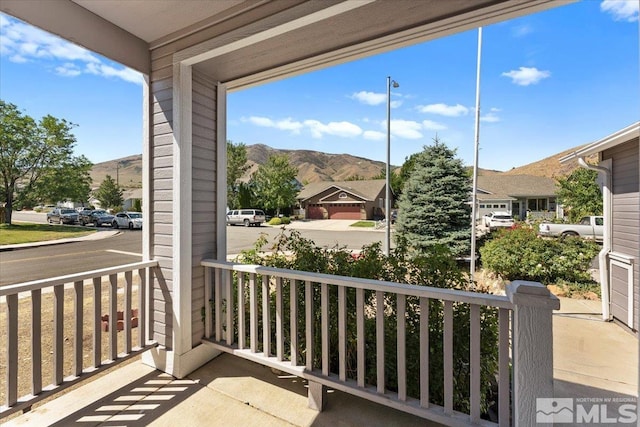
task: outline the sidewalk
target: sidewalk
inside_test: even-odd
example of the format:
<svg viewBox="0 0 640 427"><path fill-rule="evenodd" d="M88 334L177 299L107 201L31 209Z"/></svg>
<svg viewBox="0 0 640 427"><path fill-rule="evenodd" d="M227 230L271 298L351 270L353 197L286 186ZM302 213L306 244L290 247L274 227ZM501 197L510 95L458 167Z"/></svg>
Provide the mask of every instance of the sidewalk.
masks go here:
<svg viewBox="0 0 640 427"><path fill-rule="evenodd" d="M286 225L287 229L314 230L341 231L363 231L372 232L370 231L385 232L385 227L377 229L374 227L352 227L351 225L357 222L356 220L339 220L326 219L322 220L296 220ZM281 227L281 225L272 227ZM267 226L266 222L264 225Z"/></svg>
<svg viewBox="0 0 640 427"><path fill-rule="evenodd" d="M572 398L576 404L584 402L584 407L589 408L597 401L606 402L607 412L611 415L617 414L618 407L624 403L635 402L638 395L638 338L623 327L613 322L605 322L601 320L601 301L596 301L561 298L561 309L553 313L554 391L554 398Z"/></svg>

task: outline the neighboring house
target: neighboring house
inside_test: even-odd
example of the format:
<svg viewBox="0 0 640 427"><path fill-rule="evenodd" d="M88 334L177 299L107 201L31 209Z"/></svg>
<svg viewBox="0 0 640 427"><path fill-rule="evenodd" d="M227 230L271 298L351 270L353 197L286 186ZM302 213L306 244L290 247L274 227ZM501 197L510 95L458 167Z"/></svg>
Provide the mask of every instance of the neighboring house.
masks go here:
<svg viewBox="0 0 640 427"><path fill-rule="evenodd" d="M478 191L477 195L478 203L477 217L480 218L494 211L507 211L519 219L536 218L555 218L561 212L556 200L556 182L551 178L529 175L510 175L496 174L478 176Z"/></svg>
<svg viewBox="0 0 640 427"><path fill-rule="evenodd" d="M335 182L321 182L306 184L297 197L298 203L305 213L305 219L345 219L358 220L373 219L384 216L384 204L386 187L384 178L379 180L370 180Z"/></svg>
<svg viewBox="0 0 640 427"><path fill-rule="evenodd" d="M640 269L640 156L640 121L582 148L560 159L564 163L577 158L581 166L598 170L603 192L604 230L603 246L599 258L603 316L604 320L615 320L638 333L639 328L638 313L640 309ZM598 153L599 163L596 168L587 164L583 158Z"/></svg>
<svg viewBox="0 0 640 427"><path fill-rule="evenodd" d="M136 189L128 190L123 192L123 208L125 211L132 210L136 199L142 200L142 193L143 195L142 189L138 188L140 189Z"/></svg>

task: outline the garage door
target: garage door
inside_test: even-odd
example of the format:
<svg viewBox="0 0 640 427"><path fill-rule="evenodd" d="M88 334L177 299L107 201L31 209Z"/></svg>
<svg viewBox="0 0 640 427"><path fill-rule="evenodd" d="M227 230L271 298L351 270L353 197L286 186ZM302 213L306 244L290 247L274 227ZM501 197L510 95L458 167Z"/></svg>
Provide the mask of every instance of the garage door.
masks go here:
<svg viewBox="0 0 640 427"><path fill-rule="evenodd" d="M329 219L340 219L361 220L361 211L359 205L355 206L334 205L329 207Z"/></svg>
<svg viewBox="0 0 640 427"><path fill-rule="evenodd" d="M324 209L321 207L315 206L311 206L313 207L307 207L307 219L324 219Z"/></svg>

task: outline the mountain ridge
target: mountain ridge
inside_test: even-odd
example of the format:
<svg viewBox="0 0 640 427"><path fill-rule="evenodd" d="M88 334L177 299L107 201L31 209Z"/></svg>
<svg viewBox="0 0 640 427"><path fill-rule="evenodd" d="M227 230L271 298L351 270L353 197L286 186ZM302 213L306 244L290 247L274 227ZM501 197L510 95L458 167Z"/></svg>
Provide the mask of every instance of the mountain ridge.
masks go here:
<svg viewBox="0 0 640 427"><path fill-rule="evenodd" d="M287 155L292 165L298 168L297 179L303 184L322 181L343 181L357 176L367 180L379 175L385 169L385 163L349 154L335 154L303 149L296 150L290 149L278 149L262 144L246 145L249 168L241 179L246 182L261 164L265 163L270 155ZM132 155L122 158L94 164L90 174L95 188L109 175L126 189L142 188L142 155ZM569 174L579 166L575 160L561 165L558 159L582 147L578 146L553 155L507 171L500 171L479 168L479 175L493 174L542 176L555 179ZM392 165L392 170L400 167Z"/></svg>

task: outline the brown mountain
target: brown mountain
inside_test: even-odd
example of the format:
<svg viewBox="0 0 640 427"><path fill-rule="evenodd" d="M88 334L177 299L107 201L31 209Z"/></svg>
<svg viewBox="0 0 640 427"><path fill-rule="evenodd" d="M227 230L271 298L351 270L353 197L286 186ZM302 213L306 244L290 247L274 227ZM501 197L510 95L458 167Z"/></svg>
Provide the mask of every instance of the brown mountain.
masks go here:
<svg viewBox="0 0 640 427"><path fill-rule="evenodd" d="M270 155L276 154L280 155L284 154L288 156L291 164L297 167L299 172L297 178L302 184L323 181L343 181L356 176L368 179L378 176L385 167L385 163L347 154L331 154L308 150L291 150L277 149L261 144L247 145L247 156L250 167L242 179L248 181L251 175L260 165L265 163ZM127 189L138 188L142 187L142 155L135 155L95 164L91 172L95 188L105 179L107 174L119 181L120 185ZM566 175L579 166L575 161L565 165L560 165L559 158L581 147L575 147L544 159L504 172L494 170L482 169L478 170L480 175L500 174L513 175L520 175L524 174L554 178ZM397 165L391 168L398 169Z"/></svg>

